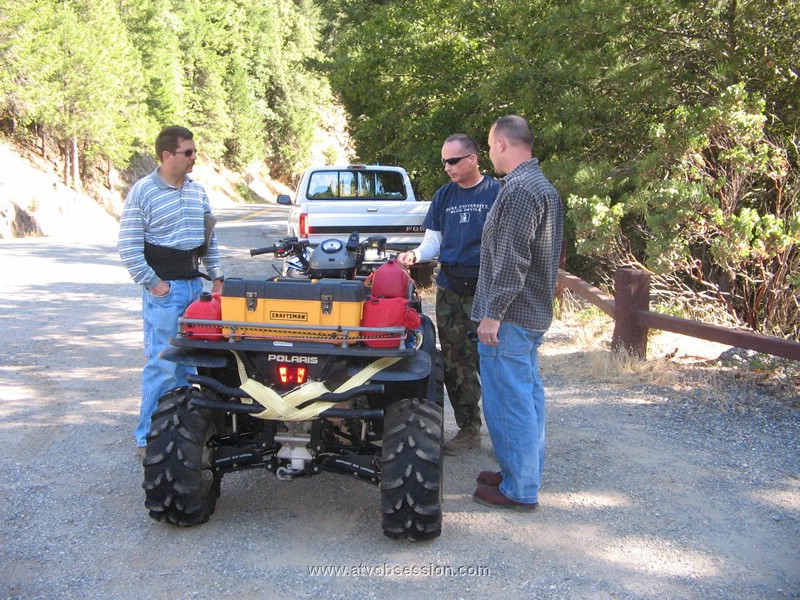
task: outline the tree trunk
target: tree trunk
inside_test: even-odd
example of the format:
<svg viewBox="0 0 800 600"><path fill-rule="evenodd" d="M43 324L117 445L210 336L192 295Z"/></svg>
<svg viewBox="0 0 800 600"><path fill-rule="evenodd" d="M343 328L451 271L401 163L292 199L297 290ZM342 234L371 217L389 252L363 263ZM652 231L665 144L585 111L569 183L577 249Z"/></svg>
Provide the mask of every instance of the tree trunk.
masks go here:
<svg viewBox="0 0 800 600"><path fill-rule="evenodd" d="M37 123L36 128L36 134L38 139L40 143L40 151L42 158L47 159L47 151L45 135L44 126Z"/></svg>
<svg viewBox="0 0 800 600"><path fill-rule="evenodd" d="M74 190L81 191L82 187L80 176L80 166L79 157L78 142L76 137L72 137L70 140L72 174L72 186Z"/></svg>
<svg viewBox="0 0 800 600"><path fill-rule="evenodd" d="M63 157L64 161L63 180L65 186L70 187L70 159L69 142L65 139L63 149Z"/></svg>

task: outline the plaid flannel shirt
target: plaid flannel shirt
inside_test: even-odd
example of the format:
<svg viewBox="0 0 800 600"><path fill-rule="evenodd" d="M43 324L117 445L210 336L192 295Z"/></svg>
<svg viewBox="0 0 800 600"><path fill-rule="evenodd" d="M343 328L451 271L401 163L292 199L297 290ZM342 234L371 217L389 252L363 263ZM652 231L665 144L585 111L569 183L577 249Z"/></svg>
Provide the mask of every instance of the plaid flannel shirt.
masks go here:
<svg viewBox="0 0 800 600"><path fill-rule="evenodd" d="M553 301L563 237L563 207L558 193L545 177L536 158L521 164L501 180L501 190L488 216L482 233L479 277L473 306L472 319L478 321L485 317L510 322L527 330L544 331L551 325L553 313Z"/></svg>

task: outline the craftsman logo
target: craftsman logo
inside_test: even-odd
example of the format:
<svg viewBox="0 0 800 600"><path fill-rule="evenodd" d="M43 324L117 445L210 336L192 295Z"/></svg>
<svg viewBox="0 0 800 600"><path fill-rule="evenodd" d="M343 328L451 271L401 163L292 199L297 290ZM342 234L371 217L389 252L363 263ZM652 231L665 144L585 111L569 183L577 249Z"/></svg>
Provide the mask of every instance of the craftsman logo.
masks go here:
<svg viewBox="0 0 800 600"><path fill-rule="evenodd" d="M295 312L275 311L270 311L270 320L275 321L291 321L295 322L300 321L308 321L308 313Z"/></svg>
<svg viewBox="0 0 800 600"><path fill-rule="evenodd" d="M312 356L301 356L297 355L293 356L273 354L269 354L267 360L270 361L275 361L289 363L318 364L318 357Z"/></svg>

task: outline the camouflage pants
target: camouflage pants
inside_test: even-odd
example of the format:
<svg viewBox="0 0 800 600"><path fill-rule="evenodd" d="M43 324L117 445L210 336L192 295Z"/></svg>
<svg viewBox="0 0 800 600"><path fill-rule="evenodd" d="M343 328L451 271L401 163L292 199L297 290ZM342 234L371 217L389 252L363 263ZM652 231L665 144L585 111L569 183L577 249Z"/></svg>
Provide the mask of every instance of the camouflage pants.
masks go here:
<svg viewBox="0 0 800 600"><path fill-rule="evenodd" d="M479 403L481 393L477 344L468 338L468 332L477 330L477 324L470 319L473 301L473 295L460 296L452 291L439 288L437 292L436 305L437 330L444 360L444 382L459 430L478 431L481 426L481 413Z"/></svg>

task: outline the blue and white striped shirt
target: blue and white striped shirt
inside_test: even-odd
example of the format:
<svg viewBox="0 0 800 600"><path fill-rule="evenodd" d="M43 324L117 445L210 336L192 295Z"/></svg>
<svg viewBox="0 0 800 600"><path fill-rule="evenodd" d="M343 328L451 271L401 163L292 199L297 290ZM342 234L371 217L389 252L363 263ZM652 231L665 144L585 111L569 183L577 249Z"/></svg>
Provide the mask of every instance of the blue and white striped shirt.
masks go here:
<svg viewBox="0 0 800 600"><path fill-rule="evenodd" d="M146 262L144 254L144 242L160 246L184 250L191 250L202 245L205 240L204 214L211 212L209 200L204 188L189 177L185 177L183 188L177 188L164 182L157 169L133 184L126 198L120 222L118 248L121 259L135 283L149 288L157 284L160 279ZM211 237L208 250L202 260L210 278L215 279L223 276L217 239L215 232Z"/></svg>

